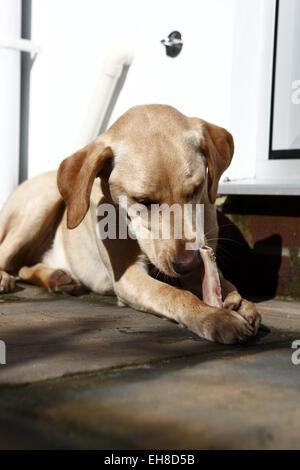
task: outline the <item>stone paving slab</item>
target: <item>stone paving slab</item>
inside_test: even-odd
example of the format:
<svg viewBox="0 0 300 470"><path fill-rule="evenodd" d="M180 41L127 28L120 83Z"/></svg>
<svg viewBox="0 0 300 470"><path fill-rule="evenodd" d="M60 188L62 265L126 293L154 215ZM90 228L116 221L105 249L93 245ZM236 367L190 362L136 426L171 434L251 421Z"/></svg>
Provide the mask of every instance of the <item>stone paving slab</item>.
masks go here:
<svg viewBox="0 0 300 470"><path fill-rule="evenodd" d="M23 386L0 388L0 448L97 449L300 449L299 369L291 364L289 344L270 345L246 348L239 347L226 353L222 351L178 359L168 360L152 365L102 372Z"/></svg>
<svg viewBox="0 0 300 470"><path fill-rule="evenodd" d="M15 295L0 295L0 338L7 342L7 364L0 367L0 449L144 449L300 449L300 427L299 395L300 389L300 367L291 363L291 341L300 338L300 303L275 300L259 303L258 307L266 327L255 340L246 345L227 346L210 343L169 321L127 308L116 307L115 299L88 294L77 298L50 294L43 289L23 284Z"/></svg>
<svg viewBox="0 0 300 470"><path fill-rule="evenodd" d="M7 351L7 364L0 367L0 384L18 384L50 379L66 375L146 363L164 359L231 349L230 346L214 344L202 339L174 323L155 316L128 308L120 308L113 297L103 297L92 294L76 297L51 294L40 288L23 284L20 291L13 295L2 295L0 305L0 339L5 340ZM298 303L271 301L258 305L265 323L270 329L269 333L262 332L253 344L259 345L282 342L300 335L300 316Z"/></svg>

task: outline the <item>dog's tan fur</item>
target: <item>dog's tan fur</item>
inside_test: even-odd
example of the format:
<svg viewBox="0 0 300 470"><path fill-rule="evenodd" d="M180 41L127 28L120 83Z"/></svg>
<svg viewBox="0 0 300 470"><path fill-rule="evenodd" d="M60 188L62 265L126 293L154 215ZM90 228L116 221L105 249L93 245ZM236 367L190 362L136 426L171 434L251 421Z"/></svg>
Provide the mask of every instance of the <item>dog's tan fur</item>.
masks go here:
<svg viewBox="0 0 300 470"><path fill-rule="evenodd" d="M187 118L172 107L161 105L146 105L133 108L119 118L111 128L93 142L62 162L58 172L50 172L26 181L15 190L0 213L0 291L9 292L15 288L13 275L18 272L21 278L52 290L75 293L82 284L99 294L115 293L121 303L144 311L164 316L186 326L204 338L225 343L243 341L256 334L260 320L253 303L241 299L234 286L220 276L225 308L221 309L208 306L201 301L201 275L200 268L178 279L178 287L162 281L159 276L179 277L172 267L172 259L184 252L187 240L165 239L152 240L136 239L100 239L96 232L97 208L104 202L113 203L118 210L118 197L125 194L131 203L147 199L166 204L204 203L205 207L205 232L209 235L206 241L215 251L218 229L214 204L220 177L231 161L233 154L233 138L226 130L196 118ZM195 226L193 218L188 223Z"/></svg>

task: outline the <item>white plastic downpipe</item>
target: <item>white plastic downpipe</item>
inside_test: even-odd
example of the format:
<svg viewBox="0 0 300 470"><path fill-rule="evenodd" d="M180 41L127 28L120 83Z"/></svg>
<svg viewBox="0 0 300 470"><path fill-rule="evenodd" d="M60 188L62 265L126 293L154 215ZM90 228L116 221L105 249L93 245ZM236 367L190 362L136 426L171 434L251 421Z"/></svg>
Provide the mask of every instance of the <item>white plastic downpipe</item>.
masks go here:
<svg viewBox="0 0 300 470"><path fill-rule="evenodd" d="M90 102L87 113L84 120L76 143L74 149L79 149L97 137L101 133L105 131L107 125L117 99L125 80L128 69L132 63L133 59L133 49L129 46L125 47L123 46L119 47L115 46L106 57L103 63L100 76Z"/></svg>
<svg viewBox="0 0 300 470"><path fill-rule="evenodd" d="M0 187L0 208L18 183L19 167L19 143L20 121L20 52L12 49L0 46L0 73L1 77L0 84ZM0 28L1 36L15 40L20 39L21 33L21 0L0 0Z"/></svg>

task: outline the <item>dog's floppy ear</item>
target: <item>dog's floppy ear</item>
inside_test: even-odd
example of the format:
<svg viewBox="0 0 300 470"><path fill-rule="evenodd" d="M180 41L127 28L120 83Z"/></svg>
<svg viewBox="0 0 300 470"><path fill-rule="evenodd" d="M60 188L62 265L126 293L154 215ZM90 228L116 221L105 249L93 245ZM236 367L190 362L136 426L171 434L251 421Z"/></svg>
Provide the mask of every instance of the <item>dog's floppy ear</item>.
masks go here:
<svg viewBox="0 0 300 470"><path fill-rule="evenodd" d="M83 148L64 160L59 167L57 179L58 188L66 204L67 210L67 228L72 229L78 226L85 216L89 208L90 202L90 195L93 183L95 179L104 168L113 155L111 148L106 146L100 141L95 141Z"/></svg>
<svg viewBox="0 0 300 470"><path fill-rule="evenodd" d="M202 122L204 126L205 141L204 145L208 168L208 193L211 204L215 202L217 195L219 181L221 176L231 163L234 151L234 144L232 135L225 129L210 123L203 121Z"/></svg>

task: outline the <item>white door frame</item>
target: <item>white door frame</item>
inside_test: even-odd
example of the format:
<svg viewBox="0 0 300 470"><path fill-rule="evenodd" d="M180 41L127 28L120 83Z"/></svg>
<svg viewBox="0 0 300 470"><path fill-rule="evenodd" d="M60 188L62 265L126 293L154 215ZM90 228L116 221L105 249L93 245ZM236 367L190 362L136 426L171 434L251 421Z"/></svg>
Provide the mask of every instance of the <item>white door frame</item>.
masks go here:
<svg viewBox="0 0 300 470"><path fill-rule="evenodd" d="M269 159L270 141L271 114L272 98L273 71L275 26L276 0L264 0L265 5L264 12L264 30L262 36L261 74L259 96L258 95L257 136L256 169L255 174L257 179L276 180L284 181L287 186L290 180L292 184L297 178L300 183L300 159L281 159L279 160Z"/></svg>

